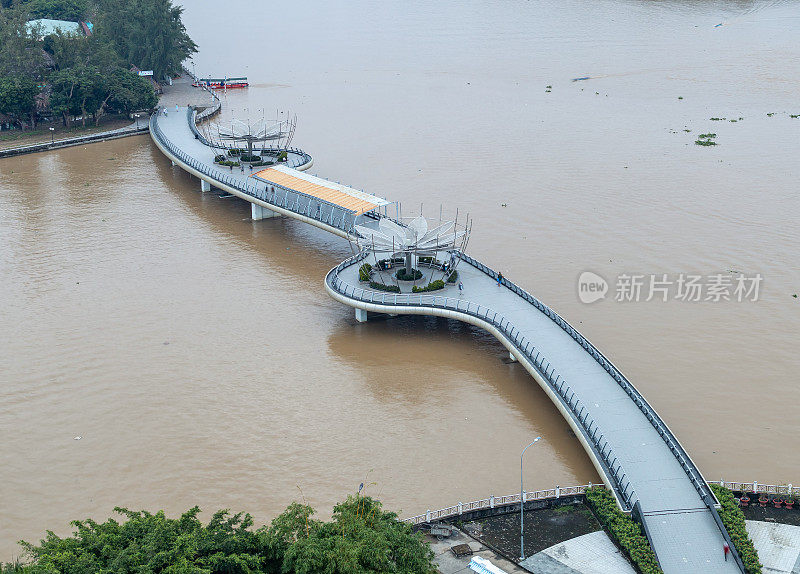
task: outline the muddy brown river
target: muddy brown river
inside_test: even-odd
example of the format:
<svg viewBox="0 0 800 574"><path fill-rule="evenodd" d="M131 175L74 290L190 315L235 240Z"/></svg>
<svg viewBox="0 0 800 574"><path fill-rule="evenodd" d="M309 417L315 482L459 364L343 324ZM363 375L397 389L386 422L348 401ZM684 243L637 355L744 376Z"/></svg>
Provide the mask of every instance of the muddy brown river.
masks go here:
<svg viewBox="0 0 800 574"><path fill-rule="evenodd" d="M627 374L675 432L708 479L800 483L798 396L800 306L798 165L800 120L800 2L586 0L297 3L283 4L198 0L186 4L184 23L201 48L194 61L198 74L250 77L251 89L226 95L224 119L287 110L299 116L294 143L313 154L317 174L402 202L406 212L459 208L476 219L468 251L542 299L572 322ZM250 221L247 203L199 191L199 181L173 167L144 136L0 161L0 560L18 555L17 539L38 540L48 528L67 534L69 519L108 517L116 505L178 513L192 506L250 511L263 524L297 498L318 507L322 516L361 483L402 516L518 489L519 451L536 435L544 439L526 454L525 487L533 489L599 480L586 455L544 393L487 333L455 322L417 317L356 324L351 310L329 299L323 288L324 273L352 252L346 241L289 219ZM761 274L757 300L685 301L676 296L680 276L723 276L729 284ZM590 270L608 281L607 298L587 305L578 297L578 276ZM642 297L616 301L621 276L643 277ZM650 277L671 280L667 300L647 297ZM700 134L715 134L716 147L694 145Z"/></svg>

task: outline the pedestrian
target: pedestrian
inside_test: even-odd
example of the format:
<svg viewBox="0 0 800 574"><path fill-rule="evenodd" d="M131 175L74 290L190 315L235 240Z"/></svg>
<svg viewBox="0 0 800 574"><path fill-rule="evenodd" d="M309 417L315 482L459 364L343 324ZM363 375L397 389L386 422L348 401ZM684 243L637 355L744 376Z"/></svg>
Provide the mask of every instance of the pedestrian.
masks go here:
<svg viewBox="0 0 800 574"><path fill-rule="evenodd" d="M164 108L164 116L167 116L168 114L167 110L168 109Z"/></svg>
<svg viewBox="0 0 800 574"><path fill-rule="evenodd" d="M461 296L463 292L463 282L459 281L458 287L459 289L459 296Z"/></svg>
<svg viewBox="0 0 800 574"><path fill-rule="evenodd" d="M501 272L498 272L497 277L497 282L498 286L500 286L502 282L503 278L503 276Z"/></svg>
<svg viewBox="0 0 800 574"><path fill-rule="evenodd" d="M177 103L176 103L175 107L175 111L177 112L179 111L179 107Z"/></svg>
<svg viewBox="0 0 800 574"><path fill-rule="evenodd" d="M723 546L724 558L727 563L728 555L730 552L730 547L728 543L726 542L724 542Z"/></svg>

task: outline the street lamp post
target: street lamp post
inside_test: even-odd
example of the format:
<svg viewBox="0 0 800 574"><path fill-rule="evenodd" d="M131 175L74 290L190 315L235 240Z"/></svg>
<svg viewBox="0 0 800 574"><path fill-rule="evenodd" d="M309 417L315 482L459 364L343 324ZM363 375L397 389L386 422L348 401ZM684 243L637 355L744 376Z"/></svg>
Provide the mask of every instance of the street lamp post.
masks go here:
<svg viewBox="0 0 800 574"><path fill-rule="evenodd" d="M538 442L542 438L539 436L523 449L520 458L520 483L521 487L520 492L520 534L521 556L520 561L525 560L524 543L524 498L523 475L523 457L528 448Z"/></svg>
<svg viewBox="0 0 800 574"><path fill-rule="evenodd" d="M51 133L51 145L53 145L54 141L54 131L55 131L53 127L49 127L49 129Z"/></svg>
<svg viewBox="0 0 800 574"><path fill-rule="evenodd" d="M133 115L136 119L136 127L138 131L139 125L139 120L140 114L137 113Z"/></svg>

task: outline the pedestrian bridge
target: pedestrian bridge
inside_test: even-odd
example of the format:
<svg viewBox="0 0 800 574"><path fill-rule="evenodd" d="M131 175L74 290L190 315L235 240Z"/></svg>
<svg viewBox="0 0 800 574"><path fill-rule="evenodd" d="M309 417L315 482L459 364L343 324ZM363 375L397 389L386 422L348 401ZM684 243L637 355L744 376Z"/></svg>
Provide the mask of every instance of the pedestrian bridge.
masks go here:
<svg viewBox="0 0 800 574"><path fill-rule="evenodd" d="M718 503L696 465L661 418L620 370L566 320L525 290L478 261L458 251L452 251L464 289L462 294L454 285L429 294L395 293L373 290L359 280L359 267L374 255L365 250L332 269L325 278L325 288L334 299L355 308L358 320L367 320L367 313L429 315L465 321L489 332L508 349L510 355L526 369L555 404L580 441L606 485L614 493L620 507L641 522L665 573L711 573L744 572L738 555L726 563L723 558L723 544L730 541L717 512ZM151 136L155 144L176 165L200 178L204 191L216 186L251 203L254 220L283 214L346 238L354 236L354 225L368 225L386 216L387 200L301 173L311 165L311 157L300 150L290 150L287 166L255 172L221 168L213 163L215 153L195 130L193 110L184 108L166 116L155 113L151 118Z"/></svg>

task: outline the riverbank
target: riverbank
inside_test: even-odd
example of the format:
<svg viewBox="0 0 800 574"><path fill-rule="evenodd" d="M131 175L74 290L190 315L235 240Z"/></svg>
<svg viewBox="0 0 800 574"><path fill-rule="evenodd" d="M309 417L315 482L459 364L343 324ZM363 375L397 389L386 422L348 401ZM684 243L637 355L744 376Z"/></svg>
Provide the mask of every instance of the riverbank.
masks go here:
<svg viewBox="0 0 800 574"><path fill-rule="evenodd" d="M50 135L49 129L39 129L28 132L9 132L0 136L0 158L52 150L144 134L149 131L148 114L142 111L137 121L131 122L126 119L114 119L100 126L61 128ZM174 80L172 86L164 86L159 102L159 106L168 107L176 105L201 105L209 103L210 95L205 91L191 86L191 78L187 73Z"/></svg>

